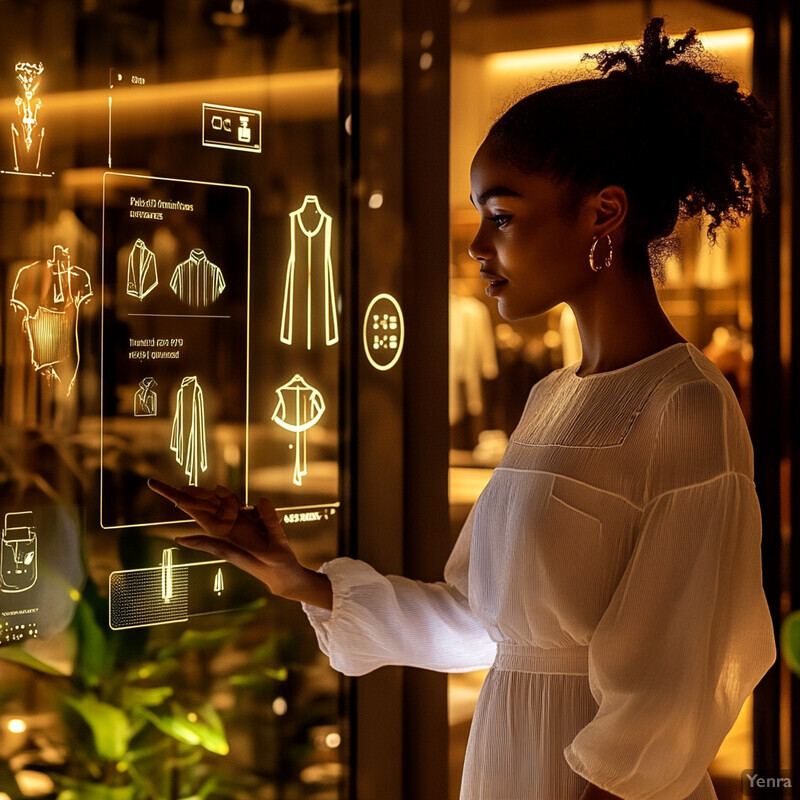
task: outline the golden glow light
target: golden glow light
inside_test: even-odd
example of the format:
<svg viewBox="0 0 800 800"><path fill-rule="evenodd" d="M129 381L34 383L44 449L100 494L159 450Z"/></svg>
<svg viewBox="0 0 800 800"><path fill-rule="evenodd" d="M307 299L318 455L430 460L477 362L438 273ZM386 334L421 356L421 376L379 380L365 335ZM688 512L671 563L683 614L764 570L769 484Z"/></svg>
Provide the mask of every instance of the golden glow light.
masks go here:
<svg viewBox="0 0 800 800"><path fill-rule="evenodd" d="M7 726L8 731L12 733L19 734L24 733L27 729L27 725L25 721L19 718L14 718L8 721Z"/></svg>
<svg viewBox="0 0 800 800"><path fill-rule="evenodd" d="M586 53L592 53L607 48L617 48L620 42L605 42L494 53L486 57L485 64L487 71L495 76L506 75L510 73L530 73L543 72L560 68L572 68L581 66L581 57ZM748 28L700 32L700 39L706 50L725 55L726 51L751 48L753 41L753 30ZM590 60L583 63L591 70L595 63ZM628 47L633 47L635 42L624 42Z"/></svg>

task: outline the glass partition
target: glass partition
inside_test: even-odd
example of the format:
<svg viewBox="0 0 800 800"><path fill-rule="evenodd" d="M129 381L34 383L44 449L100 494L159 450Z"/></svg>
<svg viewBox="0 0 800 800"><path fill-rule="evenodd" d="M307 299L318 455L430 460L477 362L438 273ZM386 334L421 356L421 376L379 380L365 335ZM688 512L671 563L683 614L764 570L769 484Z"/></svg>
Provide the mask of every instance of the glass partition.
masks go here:
<svg viewBox="0 0 800 800"><path fill-rule="evenodd" d="M334 3L174 2L51 2L0 2L0 241L2 349L0 649L0 798L27 796L70 798L337 798L348 792L349 737L342 688L298 607L267 596L265 588L230 566L174 544L170 537L194 525L146 486L149 476L177 485L232 487L244 504L269 495L304 563L315 564L338 554L343 454L341 394L346 375L348 236L348 109L350 17Z"/></svg>

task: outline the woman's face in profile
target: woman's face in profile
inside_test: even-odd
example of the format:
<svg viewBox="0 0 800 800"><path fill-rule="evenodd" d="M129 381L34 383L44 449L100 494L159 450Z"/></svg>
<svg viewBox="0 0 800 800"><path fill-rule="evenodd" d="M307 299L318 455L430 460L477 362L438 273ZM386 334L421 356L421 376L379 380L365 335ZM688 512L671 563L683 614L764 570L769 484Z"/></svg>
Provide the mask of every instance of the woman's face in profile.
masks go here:
<svg viewBox="0 0 800 800"><path fill-rule="evenodd" d="M593 218L591 209L583 202L577 211L568 208L566 189L544 173L523 173L498 154L491 142L486 141L478 151L471 166L471 199L481 217L480 224L469 250L471 256L480 263L481 276L487 283L486 294L497 299L499 312L506 320L514 320L544 312L562 302L568 302L586 288L592 274L587 260L592 238L590 222Z"/></svg>

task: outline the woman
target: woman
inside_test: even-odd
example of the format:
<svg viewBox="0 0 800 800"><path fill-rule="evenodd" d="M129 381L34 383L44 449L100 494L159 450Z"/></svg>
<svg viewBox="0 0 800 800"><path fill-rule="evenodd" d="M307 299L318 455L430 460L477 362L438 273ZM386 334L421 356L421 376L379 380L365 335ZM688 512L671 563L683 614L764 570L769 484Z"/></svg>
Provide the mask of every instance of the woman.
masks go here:
<svg viewBox="0 0 800 800"><path fill-rule="evenodd" d="M502 461L470 514L440 582L434 585L380 575L363 562L341 557L314 572L298 565L270 503L262 499L256 511L243 511L229 491L153 487L192 514L208 533L178 540L229 560L263 580L274 593L301 601L334 668L355 676L389 663L456 672L491 664L470 732L461 795L463 800L707 799L716 797L706 770L746 697L776 658L772 626L761 583L760 514L752 478L752 447L733 393L714 365L675 331L658 303L652 273L679 216L709 215L709 235L760 205L767 178L758 148L769 117L756 100L699 64L702 53L693 30L670 46L660 18L649 22L637 51L602 52L596 57L604 77L550 87L521 99L495 123L471 164L472 200L482 219L470 250L503 317L512 321L567 303L575 313L583 346L582 362L558 370L536 384Z"/></svg>

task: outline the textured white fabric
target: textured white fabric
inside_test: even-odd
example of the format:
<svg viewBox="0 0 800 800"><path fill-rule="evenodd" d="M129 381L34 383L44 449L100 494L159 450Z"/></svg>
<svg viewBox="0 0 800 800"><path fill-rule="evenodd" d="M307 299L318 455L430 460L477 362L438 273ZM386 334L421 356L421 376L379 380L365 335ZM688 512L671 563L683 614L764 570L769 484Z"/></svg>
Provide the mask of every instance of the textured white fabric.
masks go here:
<svg viewBox="0 0 800 800"><path fill-rule="evenodd" d="M461 792L462 800L578 800L587 780L627 800L705 800L716 797L706 769L750 692L776 658L771 619L762 587L759 508L752 479L752 447L735 397L717 368L694 346L680 343L617 371L579 377L575 365L554 372L535 385L504 457L469 516L445 570L445 583L429 584L380 575L363 562L342 558L323 565L335 589L333 612L305 606L321 646L335 669L355 676L389 663L457 671L494 663L483 687L470 733Z"/></svg>

